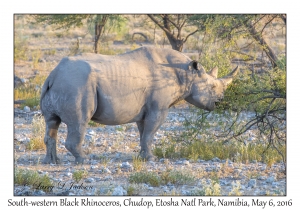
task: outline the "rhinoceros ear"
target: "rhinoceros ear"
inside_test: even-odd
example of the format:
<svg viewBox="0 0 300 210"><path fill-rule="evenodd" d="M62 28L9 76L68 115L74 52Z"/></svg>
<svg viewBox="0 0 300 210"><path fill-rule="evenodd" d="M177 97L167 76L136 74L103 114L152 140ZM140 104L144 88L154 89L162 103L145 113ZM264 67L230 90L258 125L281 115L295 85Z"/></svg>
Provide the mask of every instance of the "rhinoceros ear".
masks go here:
<svg viewBox="0 0 300 210"><path fill-rule="evenodd" d="M210 75L215 78L217 78L218 72L218 67L214 67L214 68L210 70L209 75Z"/></svg>
<svg viewBox="0 0 300 210"><path fill-rule="evenodd" d="M194 70L196 70L198 74L200 73L201 75L206 73L206 72L202 65L197 62L198 61L192 60L194 61L191 61L189 65L189 69L193 71Z"/></svg>

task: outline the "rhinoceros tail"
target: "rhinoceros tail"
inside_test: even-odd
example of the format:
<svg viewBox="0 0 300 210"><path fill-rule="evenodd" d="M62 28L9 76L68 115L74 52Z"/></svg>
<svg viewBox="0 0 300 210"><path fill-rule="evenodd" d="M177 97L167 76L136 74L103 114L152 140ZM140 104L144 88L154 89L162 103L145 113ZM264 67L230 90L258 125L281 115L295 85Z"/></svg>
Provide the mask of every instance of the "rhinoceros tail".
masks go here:
<svg viewBox="0 0 300 210"><path fill-rule="evenodd" d="M41 91L40 102L40 108L42 111L42 101L44 97L47 92L51 87L52 85L52 80L53 76L50 72L50 74L47 78L44 83Z"/></svg>

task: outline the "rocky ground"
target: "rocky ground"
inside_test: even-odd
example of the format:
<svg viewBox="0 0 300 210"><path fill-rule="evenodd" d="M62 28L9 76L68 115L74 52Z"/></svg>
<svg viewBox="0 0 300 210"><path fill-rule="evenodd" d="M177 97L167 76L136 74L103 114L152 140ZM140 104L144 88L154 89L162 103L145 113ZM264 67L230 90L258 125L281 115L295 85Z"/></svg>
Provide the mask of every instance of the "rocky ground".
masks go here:
<svg viewBox="0 0 300 210"><path fill-rule="evenodd" d="M42 150L36 151L30 151L26 146L32 137L32 117L36 115L40 115L40 111L21 110L16 108L14 119L15 168L27 169L35 171L42 175L45 174L49 176L53 182L53 190L47 191L37 183L32 186L23 186L15 185L14 191L15 195L125 195L200 195L201 190L206 189L216 190L219 187L221 195L230 195L234 194L243 195L286 195L286 178L283 164L277 163L268 168L266 164L257 161L247 164L233 162L229 160L221 160L217 158L208 161L200 160L194 161L186 159L179 159L175 160L167 159L160 159L156 161L150 161L145 163L145 170L149 172L156 172L160 174L167 170L175 170L182 171L196 178L190 183L169 183L157 186L153 186L148 183L133 184L129 182L129 178L136 170L133 165L133 157L138 155L139 148L139 136L137 128L135 124L131 124L115 126L88 127L85 137L85 141L83 146L88 158L83 165L74 165L74 157L65 149L64 144L67 133L67 129L66 125L62 123L59 129L58 138L58 155L62 164L54 165L43 165L41 162L46 152ZM182 107L171 108L167 120L156 134L153 142L158 143L167 133L183 129L182 124L184 120L182 113L189 114L188 106L183 105ZM73 171L83 170L88 172L86 177L78 182L74 182ZM216 179L213 175L218 176L218 185L213 186Z"/></svg>

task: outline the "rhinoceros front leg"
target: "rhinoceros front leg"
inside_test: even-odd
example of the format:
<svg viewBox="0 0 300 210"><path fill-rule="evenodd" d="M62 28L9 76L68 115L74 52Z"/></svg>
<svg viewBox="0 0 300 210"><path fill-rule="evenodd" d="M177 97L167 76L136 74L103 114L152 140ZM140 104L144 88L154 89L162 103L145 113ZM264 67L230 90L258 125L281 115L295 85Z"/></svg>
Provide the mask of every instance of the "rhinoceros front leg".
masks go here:
<svg viewBox="0 0 300 210"><path fill-rule="evenodd" d="M82 150L82 143L83 141L86 128L86 124L79 124L75 123L73 124L67 124L68 129L68 133L65 145L66 149L71 152L74 157L75 157L75 164L83 163L84 159L84 157L83 159L84 154Z"/></svg>
<svg viewBox="0 0 300 210"><path fill-rule="evenodd" d="M156 132L160 127L164 121L168 113L167 109L166 111L149 113L143 121L137 122L138 127L140 134L140 143L141 147L140 156L144 159L153 161L155 158L153 154L151 149L153 141L153 138Z"/></svg>
<svg viewBox="0 0 300 210"><path fill-rule="evenodd" d="M46 146L46 155L42 163L46 164L50 164L51 163L55 164L59 163L59 158L57 157L56 146L57 133L60 122L61 122L59 118L57 117L51 117L51 119L45 119L46 123L46 133L44 138L44 142Z"/></svg>

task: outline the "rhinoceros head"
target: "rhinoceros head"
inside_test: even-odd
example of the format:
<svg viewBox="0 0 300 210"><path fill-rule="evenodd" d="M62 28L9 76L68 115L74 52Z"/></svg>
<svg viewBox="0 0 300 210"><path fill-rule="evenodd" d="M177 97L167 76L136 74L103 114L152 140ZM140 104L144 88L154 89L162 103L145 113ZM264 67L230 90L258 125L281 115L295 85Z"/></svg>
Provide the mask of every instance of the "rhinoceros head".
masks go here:
<svg viewBox="0 0 300 210"><path fill-rule="evenodd" d="M229 84L231 83L234 77L238 72L238 66L232 72L225 76L221 78L217 78L218 71L218 67L212 68L208 74L201 65L197 61L192 61L189 66L189 70L193 72L194 74L193 82L192 83L190 93L185 99L188 102L196 106L196 107L204 109L210 111L214 110L216 101L217 103L224 98L224 92Z"/></svg>

